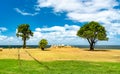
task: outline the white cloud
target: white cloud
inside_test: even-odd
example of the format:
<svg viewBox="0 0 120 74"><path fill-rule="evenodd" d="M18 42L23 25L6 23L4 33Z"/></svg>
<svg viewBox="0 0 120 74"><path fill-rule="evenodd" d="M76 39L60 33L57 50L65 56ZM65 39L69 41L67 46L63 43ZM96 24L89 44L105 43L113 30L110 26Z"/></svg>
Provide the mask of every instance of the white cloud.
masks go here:
<svg viewBox="0 0 120 74"><path fill-rule="evenodd" d="M80 38L78 40L78 37L76 35L77 32L80 27L76 25L70 25L66 24L63 26L55 26L47 28L36 28L34 32L34 36L30 38L32 39L28 40L28 43L31 44L34 42L36 44L38 44L39 40L43 38L47 39L49 42L49 44L71 44L76 43L74 44L79 44L79 42L78 42Z"/></svg>
<svg viewBox="0 0 120 74"><path fill-rule="evenodd" d="M22 40L19 38L11 36L8 36L4 35L4 31L7 31L8 29L4 27L0 27L0 45L21 45L22 44ZM16 30L17 30L17 29L16 28Z"/></svg>
<svg viewBox="0 0 120 74"><path fill-rule="evenodd" d="M21 45L22 44L22 40L18 38L14 37L10 36L12 37L9 37L4 35L0 35L0 45Z"/></svg>
<svg viewBox="0 0 120 74"><path fill-rule="evenodd" d="M103 27L104 25L106 29L109 37L112 39L113 39L113 38L117 40L116 37L118 35L120 35L120 29L119 31L120 27L120 22L117 21L120 21L120 9L116 9L113 7L118 6L119 2L118 2L115 0L38 0L38 7L42 8L47 7L53 8L53 9L55 13L58 12L56 13L66 12L67 19L74 21L81 22L97 21L101 23L102 23Z"/></svg>
<svg viewBox="0 0 120 74"><path fill-rule="evenodd" d="M79 9L77 8L81 6L80 5L79 2L78 4L76 0L55 0L57 1L51 0L38 0L39 5L37 6L42 7L54 7L54 11L56 12L60 12L65 10L66 11L71 11ZM66 5L66 3L67 3L67 4Z"/></svg>
<svg viewBox="0 0 120 74"><path fill-rule="evenodd" d="M55 0L57 1L51 0L38 0L39 5L37 6L42 7L52 7L54 10L54 12L67 12L67 15L65 15L69 18L67 19L73 20L79 22L87 22L95 20L95 21L102 22L109 22L113 20L119 20L120 14L120 10L113 9L114 6L118 5L118 1L117 3L116 0L80 0L82 1L78 0Z"/></svg>
<svg viewBox="0 0 120 74"><path fill-rule="evenodd" d="M8 30L6 29L8 28L2 27L0 27L0 33Z"/></svg>
<svg viewBox="0 0 120 74"><path fill-rule="evenodd" d="M119 18L120 16L120 14L119 16L120 13L117 12L116 10L109 10L105 11L101 11L96 13L85 13L71 12L66 15L70 18L68 19L74 20L80 22L86 22L95 20L95 21L107 23L107 22L111 22L113 20L119 20L118 16ZM78 18L78 16L79 16L79 17Z"/></svg>
<svg viewBox="0 0 120 74"><path fill-rule="evenodd" d="M8 37L6 36L0 35L0 41L3 40L4 40Z"/></svg>
<svg viewBox="0 0 120 74"><path fill-rule="evenodd" d="M37 6L42 7L52 7L54 10L54 12L67 12L67 15L65 15L69 18L68 19L80 22L86 22L94 20L100 22L109 22L113 20L118 20L120 16L120 10L116 10L112 8L117 5L118 5L118 1L117 3L116 0L80 0L82 1L78 0L55 0L57 1L51 0L38 0L39 5Z"/></svg>
<svg viewBox="0 0 120 74"><path fill-rule="evenodd" d="M89 13L88 12L90 13L91 12L95 12L101 9L110 9L114 6L118 5L119 4L115 1L117 0L38 0L38 7L53 7L54 11L57 12L65 11L70 12L76 12L76 11L81 13L83 12L87 13L85 12Z"/></svg>
<svg viewBox="0 0 120 74"><path fill-rule="evenodd" d="M5 35L4 35L1 33L8 30L8 29L4 27L0 27L0 45L13 45L11 44L15 45L13 44L19 44L19 39L18 39L15 37L9 37Z"/></svg>
<svg viewBox="0 0 120 74"><path fill-rule="evenodd" d="M40 28L36 28L35 31L41 31L41 29Z"/></svg>
<svg viewBox="0 0 120 74"><path fill-rule="evenodd" d="M38 42L43 38L47 39L50 45L51 44L56 44L54 45L59 44L74 45L84 45L88 44L87 40L85 39L83 39L77 36L76 35L77 32L80 27L81 26L74 25L70 25L66 24L63 26L56 26L41 28L40 27L35 29L34 32L33 30L34 35L33 37L29 37L31 38L27 41L27 45L38 45ZM22 45L22 43L23 43L21 38L13 37L12 36L10 37L4 35L0 35L0 45L5 45L3 44L8 45ZM116 24L111 27L116 26L114 27L117 27L113 29L114 28L110 28L108 29L112 30L109 34L110 38L111 37L109 41L102 43L104 42L99 42L96 44L107 44L105 45L112 44L116 44L118 43L115 43L120 41L120 39L116 38L114 38L115 34L114 36L115 33L118 34L120 33L120 29L119 32L113 30L117 30L119 29L115 29L118 27L120 27L117 22Z"/></svg>
<svg viewBox="0 0 120 74"><path fill-rule="evenodd" d="M37 0L38 3L37 8L35 8L36 11L40 11L40 8L48 7L53 8L53 12L57 13L66 12L66 15L67 19L74 21L81 22L97 21L101 23L102 23L103 27L104 25L107 31L109 39L110 38L108 42L105 43L108 44L117 44L117 42L120 42L120 39L117 38L117 35L120 35L120 16L120 10L118 9L113 9L115 8L113 7L118 5L118 2L115 0ZM88 44L88 42L87 41L76 36L76 33L77 31L80 27L76 25L69 25L67 24L63 26L57 26L42 28L36 28L34 32L34 36L30 38L31 39L27 41L29 45L30 44L38 44L39 40L43 38L46 38L49 42L49 44L64 44L62 43L69 44ZM15 44L21 43L21 40L19 38L13 37L9 37L2 35L0 35L0 40L4 41L5 42L10 41L8 40L12 41L11 43ZM15 10L19 13L23 15L29 15L34 16L38 14L38 12L32 13L28 13L19 9L20 8L15 8ZM100 44L104 44L102 43L100 42ZM17 42L18 40L18 43Z"/></svg>
<svg viewBox="0 0 120 74"><path fill-rule="evenodd" d="M34 16L40 13L37 12L33 13L29 13L21 10L18 8L14 8L16 11L17 12L23 15L27 15Z"/></svg>

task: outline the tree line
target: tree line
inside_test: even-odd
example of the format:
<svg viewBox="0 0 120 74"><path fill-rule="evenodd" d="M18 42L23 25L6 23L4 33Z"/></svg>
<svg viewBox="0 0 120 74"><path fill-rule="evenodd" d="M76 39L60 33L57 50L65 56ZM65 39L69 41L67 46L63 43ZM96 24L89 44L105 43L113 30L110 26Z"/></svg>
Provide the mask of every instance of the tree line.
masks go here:
<svg viewBox="0 0 120 74"><path fill-rule="evenodd" d="M104 28L101 24L100 26L100 23L94 21L90 21L92 22L89 22L85 24L78 30L76 35L79 37L83 38L87 40L90 46L90 50L93 51L96 43L97 43L97 41L109 40L108 39L106 32L105 27ZM16 35L17 37L21 37L23 41L23 48L26 48L26 40L27 40L31 37L29 36L33 36L33 33L30 29L30 28L29 24L22 24L18 26ZM39 41L39 46L43 51L44 49L48 43L46 39L43 39Z"/></svg>

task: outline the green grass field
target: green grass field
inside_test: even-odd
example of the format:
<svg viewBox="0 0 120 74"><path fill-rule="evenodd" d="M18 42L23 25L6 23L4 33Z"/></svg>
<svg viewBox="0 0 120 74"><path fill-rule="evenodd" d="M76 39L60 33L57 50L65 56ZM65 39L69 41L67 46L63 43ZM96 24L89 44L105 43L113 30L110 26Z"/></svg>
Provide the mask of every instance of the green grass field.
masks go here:
<svg viewBox="0 0 120 74"><path fill-rule="evenodd" d="M17 60L1 59L0 62L0 74L120 74L120 63L118 62L119 63L113 62L93 62L77 61L54 61L44 62L40 62L43 64L39 64L35 61L26 61L22 60L21 62L21 66L17 63L19 63L18 60Z"/></svg>

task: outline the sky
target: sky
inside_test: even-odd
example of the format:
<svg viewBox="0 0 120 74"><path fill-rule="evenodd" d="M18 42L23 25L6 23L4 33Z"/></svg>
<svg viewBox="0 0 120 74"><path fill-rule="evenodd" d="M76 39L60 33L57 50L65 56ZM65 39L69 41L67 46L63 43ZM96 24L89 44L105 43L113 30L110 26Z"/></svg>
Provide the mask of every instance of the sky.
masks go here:
<svg viewBox="0 0 120 74"><path fill-rule="evenodd" d="M97 42L97 45L120 45L120 0L0 0L0 45L22 45L22 42L21 38L16 37L17 27L22 24L29 24L30 26L30 28L34 34L35 35L28 40L27 41L27 45L38 45L38 42L42 39L44 38L48 40L49 45L63 44L68 45L88 45L88 43L86 39L83 39L75 35L80 28L82 26L86 23L91 21L95 21L100 23L103 27L104 26L107 32L107 37L110 39L107 41L101 41Z"/></svg>

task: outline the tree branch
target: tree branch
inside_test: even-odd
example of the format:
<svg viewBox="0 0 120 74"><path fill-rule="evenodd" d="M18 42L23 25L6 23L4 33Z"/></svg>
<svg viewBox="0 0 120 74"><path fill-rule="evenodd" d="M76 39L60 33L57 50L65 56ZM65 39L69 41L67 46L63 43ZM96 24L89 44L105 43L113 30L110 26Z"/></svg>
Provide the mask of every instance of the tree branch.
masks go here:
<svg viewBox="0 0 120 74"><path fill-rule="evenodd" d="M88 37L87 39L89 43L90 45L91 43L89 39Z"/></svg>

